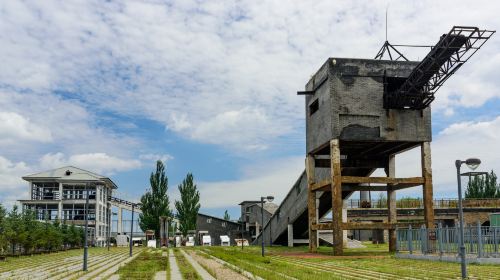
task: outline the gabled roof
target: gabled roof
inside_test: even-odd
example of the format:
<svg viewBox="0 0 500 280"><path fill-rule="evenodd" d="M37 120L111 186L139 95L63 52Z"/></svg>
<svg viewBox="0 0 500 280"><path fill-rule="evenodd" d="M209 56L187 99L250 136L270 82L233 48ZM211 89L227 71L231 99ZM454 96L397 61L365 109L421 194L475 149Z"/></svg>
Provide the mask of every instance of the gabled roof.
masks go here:
<svg viewBox="0 0 500 280"><path fill-rule="evenodd" d="M102 175L97 174L93 172L72 166L65 166L62 167L46 171L29 175L23 176L22 179L31 182L31 181L42 180L68 181L75 181L82 182L89 181L87 182L97 181L101 181L108 184L112 187L116 189L117 187L115 183L109 178Z"/></svg>

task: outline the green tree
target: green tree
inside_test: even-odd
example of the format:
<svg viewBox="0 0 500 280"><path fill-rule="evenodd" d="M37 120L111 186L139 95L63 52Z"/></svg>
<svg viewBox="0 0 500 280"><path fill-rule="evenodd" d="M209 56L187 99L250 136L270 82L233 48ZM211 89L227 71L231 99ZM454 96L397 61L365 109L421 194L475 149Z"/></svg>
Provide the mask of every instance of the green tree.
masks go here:
<svg viewBox="0 0 500 280"><path fill-rule="evenodd" d="M465 193L465 198L500 198L500 184L497 183L497 177L493 170L484 176L475 176L471 178L468 183Z"/></svg>
<svg viewBox="0 0 500 280"><path fill-rule="evenodd" d="M24 249L24 253L28 253L35 249L37 242L36 230L38 226L39 222L35 220L35 215L33 211L29 209L22 212L22 226L25 228L21 234L23 235L21 239L23 248Z"/></svg>
<svg viewBox="0 0 500 280"><path fill-rule="evenodd" d="M227 210L225 210L224 215L224 220L229 221L230 220L230 216Z"/></svg>
<svg viewBox="0 0 500 280"><path fill-rule="evenodd" d="M7 249L8 243L5 236L6 226L6 215L7 213L5 208L0 204L0 255L4 254L5 250Z"/></svg>
<svg viewBox="0 0 500 280"><path fill-rule="evenodd" d="M150 230L154 230L157 239L159 239L159 231L160 227L159 220L159 216L172 216L169 206L169 197L167 193L168 187L168 179L165 173L165 167L161 160L157 160L156 171L151 173L150 178L150 188L141 198L141 207L142 213L139 215L140 219L140 227L143 231Z"/></svg>
<svg viewBox="0 0 500 280"><path fill-rule="evenodd" d="M18 213L18 209L17 205L14 205L11 211L6 219L6 224L5 237L11 248L12 254L14 254L16 250L17 246L22 245L25 236L24 231L25 229L23 224L22 215Z"/></svg>
<svg viewBox="0 0 500 280"><path fill-rule="evenodd" d="M200 201L200 195L191 173L188 173L186 177L183 181L178 187L181 197L181 201L175 201L175 205L179 221L179 228L183 235L186 236L188 231L196 229L196 221L198 213L200 206L199 199Z"/></svg>

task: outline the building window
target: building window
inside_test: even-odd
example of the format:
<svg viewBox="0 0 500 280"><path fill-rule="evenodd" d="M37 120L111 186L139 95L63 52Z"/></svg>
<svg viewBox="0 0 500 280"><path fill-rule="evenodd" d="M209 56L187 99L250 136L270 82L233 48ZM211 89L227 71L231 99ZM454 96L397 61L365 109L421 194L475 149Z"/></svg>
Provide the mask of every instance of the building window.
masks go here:
<svg viewBox="0 0 500 280"><path fill-rule="evenodd" d="M222 222L222 227L226 227L226 222Z"/></svg>
<svg viewBox="0 0 500 280"><path fill-rule="evenodd" d="M317 110L318 112L319 106L319 101L317 98L316 100L312 102L309 106L309 115L312 116Z"/></svg>
<svg viewBox="0 0 500 280"><path fill-rule="evenodd" d="M210 218L208 218L207 221L207 223L211 223L212 219Z"/></svg>

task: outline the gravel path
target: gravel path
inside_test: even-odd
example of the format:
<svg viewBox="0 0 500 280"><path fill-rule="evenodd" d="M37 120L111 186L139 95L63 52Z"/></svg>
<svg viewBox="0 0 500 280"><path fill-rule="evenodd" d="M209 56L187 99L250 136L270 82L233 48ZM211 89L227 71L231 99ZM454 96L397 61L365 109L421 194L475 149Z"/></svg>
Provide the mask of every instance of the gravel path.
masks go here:
<svg viewBox="0 0 500 280"><path fill-rule="evenodd" d="M189 251L188 254L197 262L203 266L214 272L216 279L227 280L245 280L250 279L237 272L210 258L203 257L192 251Z"/></svg>
<svg viewBox="0 0 500 280"><path fill-rule="evenodd" d="M169 258L170 272L171 280L182 280L182 276L180 272L179 268L176 261L174 253L172 249L169 249Z"/></svg>

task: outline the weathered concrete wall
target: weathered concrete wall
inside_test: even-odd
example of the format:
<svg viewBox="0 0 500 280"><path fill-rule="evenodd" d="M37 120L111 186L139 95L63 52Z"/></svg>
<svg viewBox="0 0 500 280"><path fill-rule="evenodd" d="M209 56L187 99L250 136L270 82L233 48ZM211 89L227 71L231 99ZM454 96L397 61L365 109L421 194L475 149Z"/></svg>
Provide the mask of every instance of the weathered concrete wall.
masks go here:
<svg viewBox="0 0 500 280"><path fill-rule="evenodd" d="M352 141L403 141L418 142L431 141L431 121L430 106L422 111L408 110L384 110L383 103L384 84L383 80L384 70L387 77L406 78L418 62L388 61L360 59L330 58L311 79L306 86L306 90L316 89L315 94L306 97L306 115L307 151L311 152L332 139L337 139ZM318 110L311 114L311 105L318 99ZM326 82L322 83L326 78Z"/></svg>
<svg viewBox="0 0 500 280"><path fill-rule="evenodd" d="M278 239L281 235L286 234L287 235L288 224L293 223L294 234L296 239L307 238L308 221L307 218L307 178L304 170L287 195L283 200L270 221L265 224L264 231L264 238L265 244L269 244L270 229L272 232L272 236L273 242ZM315 172L317 181L328 178L329 174L329 169L321 168L317 168ZM260 244L261 241L260 236L254 241L254 244Z"/></svg>

